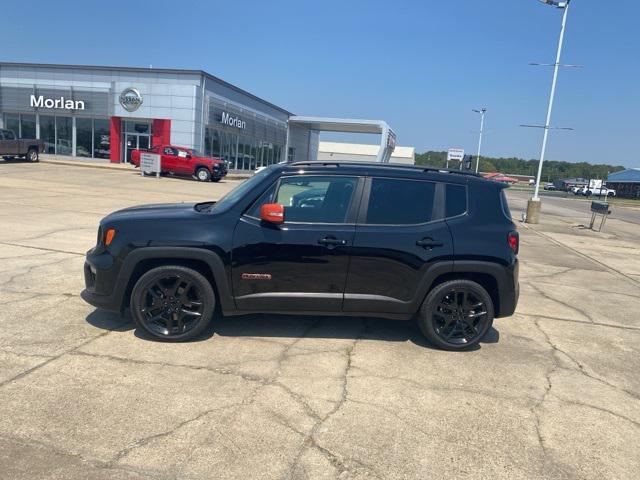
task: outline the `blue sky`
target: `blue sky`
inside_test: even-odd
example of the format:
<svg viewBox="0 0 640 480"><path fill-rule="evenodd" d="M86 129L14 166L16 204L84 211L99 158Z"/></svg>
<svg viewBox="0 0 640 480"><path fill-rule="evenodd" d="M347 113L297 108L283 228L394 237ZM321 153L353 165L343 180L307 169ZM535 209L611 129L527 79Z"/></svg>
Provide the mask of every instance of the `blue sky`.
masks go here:
<svg viewBox="0 0 640 480"><path fill-rule="evenodd" d="M285 108L302 115L384 119L396 130L400 145L413 145L420 151L461 147L475 153L480 119L470 110L484 105L488 108L483 154L538 158L542 131L517 127L522 123L543 124L552 72L549 67L530 67L529 61L553 62L562 12L533 0L383 1L186 1L175 2L67 1L58 2L29 0L3 9L3 60L7 61L203 69ZM640 131L640 36L637 29L640 18L640 1L573 0L562 62L584 64L586 68L561 70L553 124L576 129L572 132L551 132L547 155L551 159L640 166L637 143Z"/></svg>

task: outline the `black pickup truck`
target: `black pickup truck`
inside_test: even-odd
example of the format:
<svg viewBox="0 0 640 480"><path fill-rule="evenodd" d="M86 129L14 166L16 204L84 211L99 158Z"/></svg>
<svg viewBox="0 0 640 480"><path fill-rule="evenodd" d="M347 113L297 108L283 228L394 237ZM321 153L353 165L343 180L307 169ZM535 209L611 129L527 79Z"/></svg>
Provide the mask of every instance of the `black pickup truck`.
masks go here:
<svg viewBox="0 0 640 480"><path fill-rule="evenodd" d="M44 149L44 143L42 140L34 139L18 139L13 130L0 129L0 157L3 157L5 160L16 157L22 157L32 162L37 162L39 159L39 153Z"/></svg>

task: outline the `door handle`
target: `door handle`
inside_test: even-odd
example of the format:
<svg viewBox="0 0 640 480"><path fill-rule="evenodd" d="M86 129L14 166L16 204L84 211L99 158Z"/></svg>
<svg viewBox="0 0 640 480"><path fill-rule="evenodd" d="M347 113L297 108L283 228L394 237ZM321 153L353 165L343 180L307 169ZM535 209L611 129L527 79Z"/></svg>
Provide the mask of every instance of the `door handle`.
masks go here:
<svg viewBox="0 0 640 480"><path fill-rule="evenodd" d="M443 246L443 242L436 241L429 237L416 241L416 245L422 247L426 249L430 249L435 247L439 247Z"/></svg>
<svg viewBox="0 0 640 480"><path fill-rule="evenodd" d="M334 237L330 236L322 238L317 242L320 244L330 246L346 245L346 240L342 239L338 239Z"/></svg>

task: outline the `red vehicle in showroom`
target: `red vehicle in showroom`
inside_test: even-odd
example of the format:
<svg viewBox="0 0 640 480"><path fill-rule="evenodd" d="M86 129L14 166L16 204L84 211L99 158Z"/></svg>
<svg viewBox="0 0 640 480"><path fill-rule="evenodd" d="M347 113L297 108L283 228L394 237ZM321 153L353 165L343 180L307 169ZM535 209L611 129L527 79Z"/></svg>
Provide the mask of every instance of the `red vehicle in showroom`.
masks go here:
<svg viewBox="0 0 640 480"><path fill-rule="evenodd" d="M169 173L179 175L187 175L195 177L198 181L210 181L217 182L227 175L228 168L226 162L220 159L205 156L192 149L170 145L157 145L148 150L133 150L131 154L131 161L136 167L140 167L140 153L145 152L159 154L161 157L161 174Z"/></svg>

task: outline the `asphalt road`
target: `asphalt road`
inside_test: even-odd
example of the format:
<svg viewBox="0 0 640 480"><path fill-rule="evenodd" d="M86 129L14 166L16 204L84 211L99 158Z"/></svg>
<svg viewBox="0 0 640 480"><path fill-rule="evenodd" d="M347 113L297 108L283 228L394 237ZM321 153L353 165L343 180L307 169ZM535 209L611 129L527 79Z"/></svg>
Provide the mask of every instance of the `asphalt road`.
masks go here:
<svg viewBox="0 0 640 480"><path fill-rule="evenodd" d="M197 341L180 344L155 343L136 331L129 317L96 310L82 300L84 252L94 244L99 218L116 209L142 203L197 201L219 198L236 183L204 184L189 180L142 178L134 173L54 165L0 164L0 480L53 480L342 479L637 479L640 466L640 266L639 227L630 223L633 242L617 238L617 220L606 235L572 228L573 219L555 216L550 209L536 230L521 226L521 296L515 316L497 320L478 350L461 353L443 352L427 344L414 323L365 318L259 315L215 319L209 332Z"/></svg>
<svg viewBox="0 0 640 480"><path fill-rule="evenodd" d="M542 214L550 214L554 216L576 219L582 221L588 222L591 216L590 209L591 199L586 199L582 197L570 196L566 198L553 196L541 195L542 209ZM508 189L507 191L510 207L514 217L520 218L520 214L526 210L526 205L532 194L531 192L520 191ZM615 219L635 224L640 224L640 201L637 208L620 206L613 204L611 206L612 213L609 219Z"/></svg>

